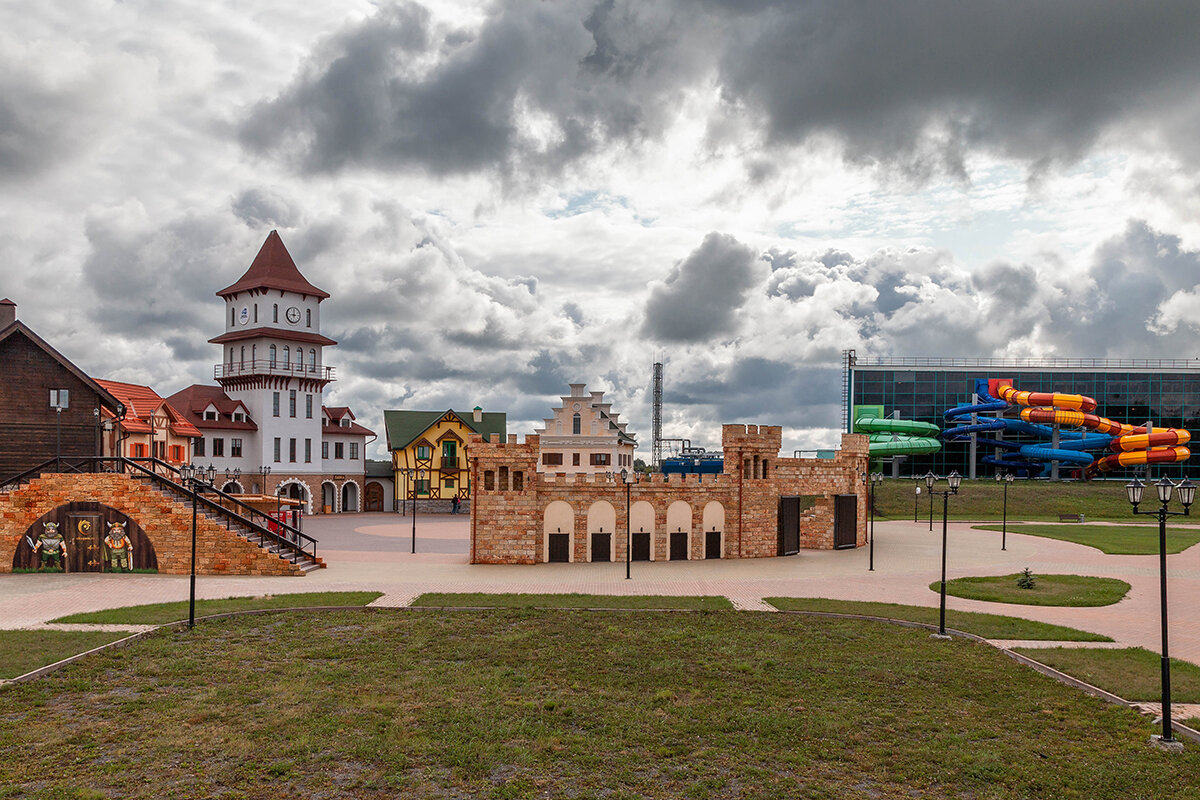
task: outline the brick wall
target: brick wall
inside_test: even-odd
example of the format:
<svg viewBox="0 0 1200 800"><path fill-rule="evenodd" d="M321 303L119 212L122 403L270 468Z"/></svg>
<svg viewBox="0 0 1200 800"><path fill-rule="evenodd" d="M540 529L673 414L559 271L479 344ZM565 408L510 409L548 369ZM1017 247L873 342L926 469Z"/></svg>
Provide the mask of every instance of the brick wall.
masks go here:
<svg viewBox="0 0 1200 800"><path fill-rule="evenodd" d="M64 504L74 501L97 502L118 510L139 524L154 548L160 573L186 574L190 572L191 544L191 504L168 499L142 483L122 474L99 473L95 474L46 474L15 491L0 494L0 573L11 572L17 545L30 526L45 514ZM303 575L297 566L241 538L200 514L197 525L197 573L213 575Z"/></svg>
<svg viewBox="0 0 1200 800"><path fill-rule="evenodd" d="M536 472L540 437L529 434L521 444L511 434L506 442L487 442L472 437L470 448L475 499L471 511L471 563L538 563L547 560L547 509L553 503L566 503L571 512L562 518L570 528L572 561L589 561L591 536L605 519L604 532L612 531L611 560L625 560L627 507L645 501L653 507L652 558L660 561L669 558L669 531L680 529L689 534L687 549L691 560L705 557L705 531L715 527L722 535L721 558L768 557L778 554L778 498L787 495L815 495L815 505L801 517L801 546L826 550L834 547L834 496L856 495L856 545L866 544L866 508L863 478L867 468L867 436L843 435L842 448L834 459L778 458L782 435L778 426L725 425L721 436L725 450L725 473L718 475L651 475L629 487L600 475ZM669 509L678 502L687 507L676 517ZM705 526L705 508L710 507L709 525ZM520 489L513 486L519 473ZM554 533L563 526L551 524Z"/></svg>

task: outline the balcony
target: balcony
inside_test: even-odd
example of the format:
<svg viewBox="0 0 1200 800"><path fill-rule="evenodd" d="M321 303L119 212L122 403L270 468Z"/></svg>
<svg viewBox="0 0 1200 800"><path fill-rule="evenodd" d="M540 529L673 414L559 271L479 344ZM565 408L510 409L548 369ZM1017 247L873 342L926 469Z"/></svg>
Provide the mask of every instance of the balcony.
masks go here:
<svg viewBox="0 0 1200 800"><path fill-rule="evenodd" d="M335 381L335 372L333 367L306 364L294 362L288 363L266 360L237 360L214 366L214 378L218 380L243 376L269 375L274 376L287 376L328 381Z"/></svg>

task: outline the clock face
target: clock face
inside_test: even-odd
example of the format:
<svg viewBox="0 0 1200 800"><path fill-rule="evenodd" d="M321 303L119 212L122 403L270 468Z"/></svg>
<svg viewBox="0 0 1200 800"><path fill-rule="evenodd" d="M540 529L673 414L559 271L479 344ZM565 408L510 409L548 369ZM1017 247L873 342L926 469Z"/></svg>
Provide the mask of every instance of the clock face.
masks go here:
<svg viewBox="0 0 1200 800"><path fill-rule="evenodd" d="M298 323L302 314L298 308L293 306L287 309L286 316L287 321L293 324Z"/></svg>
<svg viewBox="0 0 1200 800"><path fill-rule="evenodd" d="M240 310L239 317L240 324L244 325L248 324L249 320L249 311L248 307L244 307Z"/></svg>

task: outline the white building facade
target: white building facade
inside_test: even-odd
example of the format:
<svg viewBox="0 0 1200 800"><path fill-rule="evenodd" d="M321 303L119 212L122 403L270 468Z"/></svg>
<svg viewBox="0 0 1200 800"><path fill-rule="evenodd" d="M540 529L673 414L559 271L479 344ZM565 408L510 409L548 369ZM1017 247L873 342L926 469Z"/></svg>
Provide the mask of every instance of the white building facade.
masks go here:
<svg viewBox="0 0 1200 800"><path fill-rule="evenodd" d="M627 424L619 421L619 416L604 399L602 391L586 392L586 383L569 384L571 394L561 397L562 406L552 409L552 416L544 420L544 428L535 431L539 436L540 446L539 471L546 473L596 474L605 473L619 473L623 468L632 471L636 445L636 438L625 430Z"/></svg>
<svg viewBox="0 0 1200 800"><path fill-rule="evenodd" d="M248 270L236 282L216 293L225 300L224 333L208 341L221 347L221 362L213 368L217 386L192 386L173 396L179 409L205 434L193 450L193 463L214 465L225 484L225 471L241 470L240 490L255 493L276 493L304 501L308 513L359 511L362 507L367 441L374 433L355 422L347 407L338 410L338 421L348 417L349 425L330 427L330 416L323 402L325 389L335 378L335 370L324 362L324 348L337 343L320 333L320 303L330 295L307 281L299 271L276 231L271 232Z"/></svg>

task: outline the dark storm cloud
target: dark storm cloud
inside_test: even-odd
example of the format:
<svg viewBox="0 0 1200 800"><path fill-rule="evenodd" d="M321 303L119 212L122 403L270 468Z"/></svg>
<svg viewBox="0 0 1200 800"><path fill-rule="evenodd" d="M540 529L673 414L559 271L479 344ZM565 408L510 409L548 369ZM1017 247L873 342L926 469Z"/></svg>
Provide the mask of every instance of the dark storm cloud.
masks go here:
<svg viewBox="0 0 1200 800"><path fill-rule="evenodd" d="M654 41L624 41L620 50L608 39L605 11L578 2L559 4L500 3L493 10L477 36L439 34L425 9L413 3L386 6L370 19L336 36L291 87L273 100L260 104L242 126L241 141L257 152L281 152L296 159L306 171L330 171L353 165L388 168L421 168L437 174L498 170L509 174L521 163L554 169L612 140L638 137L659 114L655 90L633 91L646 57L657 52ZM554 125L553 137L540 143L529 139L521 124L528 113L542 115ZM619 14L624 24L612 23L623 34L629 21Z"/></svg>
<svg viewBox="0 0 1200 800"><path fill-rule="evenodd" d="M290 157L307 171L330 171L352 166L392 169L420 168L438 174L498 171L507 175L552 172L613 142L630 146L660 135L673 120L683 94L718 84L730 119L710 119L714 142L744 127L763 132L768 144L791 146L817 136L833 136L853 161L889 163L919 180L941 172L963 175L966 154L977 148L1022 160L1035 169L1078 158L1106 133L1122 129L1126 136L1157 135L1183 157L1200 161L1200 146L1191 134L1200 120L1200 47L1200 4L1187 0L1140 3L1022 0L915 0L907 3L819 0L812 2L574 2L535 4L513 0L496 3L478 31L442 31L416 3L390 5L325 42L286 91L258 105L241 127L241 141L248 149ZM779 160L757 150L745 165L749 182L766 181L778 172ZM536 142L526 128L531 115L550 125L552 134Z"/></svg>
<svg viewBox="0 0 1200 800"><path fill-rule="evenodd" d="M664 282L653 287L647 300L643 328L647 334L661 341L676 342L699 342L733 331L736 313L765 270L761 266L755 251L728 235L713 232L707 235L700 247L674 268Z"/></svg>
<svg viewBox="0 0 1200 800"><path fill-rule="evenodd" d="M916 175L934 168L960 172L964 149L983 146L1034 164L1078 158L1111 126L1130 123L1158 129L1196 156L1196 146L1182 135L1197 122L1200 64L1200 4L1186 0L1143 3L1019 0L962 3L957 0L919 0L903 3L822 0L803 4L785 3L747 15L738 3L737 25L721 60L722 85L730 100L761 112L774 142L797 142L815 134L833 134L844 140L853 159L899 160Z"/></svg>
<svg viewBox="0 0 1200 800"><path fill-rule="evenodd" d="M835 427L839 418L837 388L840 384L840 370L837 366L799 365L755 357L746 357L737 359L718 374L691 376L669 387L671 405L708 406L716 419L725 422L744 422L803 427Z"/></svg>

